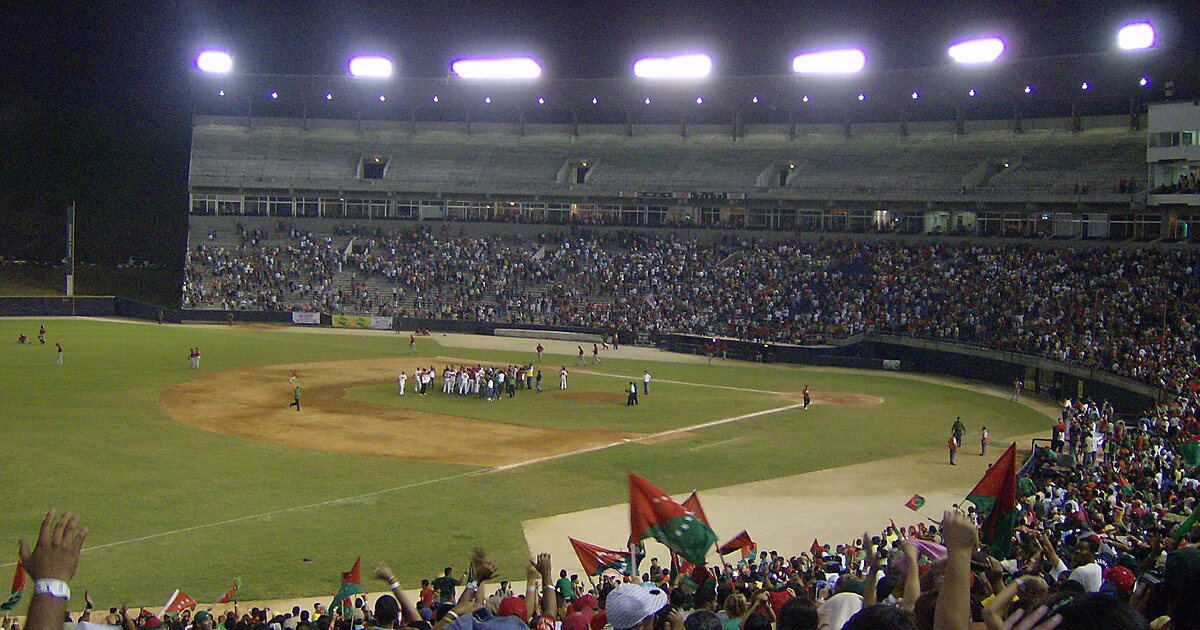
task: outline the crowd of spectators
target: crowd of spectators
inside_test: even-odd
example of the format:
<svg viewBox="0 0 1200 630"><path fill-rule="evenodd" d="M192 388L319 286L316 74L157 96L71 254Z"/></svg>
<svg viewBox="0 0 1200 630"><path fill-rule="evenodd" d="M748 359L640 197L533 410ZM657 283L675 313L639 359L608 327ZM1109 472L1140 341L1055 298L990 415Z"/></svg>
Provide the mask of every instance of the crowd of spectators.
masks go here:
<svg viewBox="0 0 1200 630"><path fill-rule="evenodd" d="M1200 527L1187 528L1200 498L1200 468L1177 447L1200 436L1200 395L1177 397L1132 420L1119 420L1105 402L1065 401L1050 447L1036 450L1017 476L1017 514L1009 545L980 544L981 515L974 506L956 506L935 523L890 524L875 535L805 548L799 531L796 550L751 553L737 563L670 569L653 559L640 575L623 576L610 570L585 584L564 570L555 575L549 554L538 555L525 568L527 588L515 594L508 582L485 584L497 570L480 549L472 550L461 578L449 567L436 580L423 580L416 598L408 597L390 568L379 565L373 573L392 592L371 602L365 595L346 608L276 611L256 608L214 617L207 611L165 618L113 608L103 622L129 630L353 630L408 627L420 630L848 630L864 628L969 628L1192 629L1200 625ZM75 518L50 515L33 550L23 543L20 557L33 580L71 580L86 533ZM59 630L67 602L52 595L34 595L25 630ZM81 620L93 623L90 598Z"/></svg>
<svg viewBox="0 0 1200 630"><path fill-rule="evenodd" d="M564 325L611 331L662 333L677 332L769 342L816 343L870 331L975 344L1021 352L1124 375L1174 391L1195 383L1200 342L1195 327L1200 321L1200 253L1186 249L1086 248L956 242L920 243L895 240L690 240L620 231L541 235L538 239L465 237L417 231L374 233L335 246L331 237L291 231L273 239L246 239L231 248L202 243L189 251L183 297L185 308L266 309L401 316L496 323Z"/></svg>

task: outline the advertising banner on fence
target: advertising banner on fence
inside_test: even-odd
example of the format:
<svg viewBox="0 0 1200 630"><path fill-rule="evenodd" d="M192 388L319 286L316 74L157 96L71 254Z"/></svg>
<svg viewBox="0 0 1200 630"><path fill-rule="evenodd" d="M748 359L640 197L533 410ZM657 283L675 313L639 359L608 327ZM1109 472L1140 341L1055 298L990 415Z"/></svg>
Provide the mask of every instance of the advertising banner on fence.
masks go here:
<svg viewBox="0 0 1200 630"><path fill-rule="evenodd" d="M364 329L387 330L392 328L392 319L388 317L360 316L336 315L332 315L332 326L336 328L353 328Z"/></svg>
<svg viewBox="0 0 1200 630"><path fill-rule="evenodd" d="M320 313L300 312L292 312L291 315L293 323L299 325L320 325Z"/></svg>

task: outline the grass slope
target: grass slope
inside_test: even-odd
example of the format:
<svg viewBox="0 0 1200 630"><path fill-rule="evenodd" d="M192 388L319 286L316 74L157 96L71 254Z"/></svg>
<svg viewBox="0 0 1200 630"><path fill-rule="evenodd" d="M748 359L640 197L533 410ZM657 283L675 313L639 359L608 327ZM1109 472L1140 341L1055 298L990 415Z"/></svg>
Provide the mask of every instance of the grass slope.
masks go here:
<svg viewBox="0 0 1200 630"><path fill-rule="evenodd" d="M79 512L92 533L74 585L89 588L101 607L121 603L158 605L178 586L200 601L215 601L235 575L243 578L243 600L330 592L356 556L390 562L409 585L451 563L458 567L472 545L489 549L507 576L518 575L527 552L520 528L523 520L625 501L625 471L636 470L670 492L733 484L942 447L952 418L961 414L971 427L987 423L995 441L1044 427L1038 415L1026 408L954 388L880 376L861 376L766 366L717 367L609 359L596 372L634 376L648 368L657 380L639 408L564 400L551 391L540 400L529 394L494 405L442 396L404 397L403 405L481 418L567 428L580 426L650 432L787 404L776 396L664 383L668 380L794 392L809 384L816 391L861 392L883 397L885 404L858 408L822 406L767 415L654 444L630 444L499 473L473 475L470 467L340 455L250 441L179 425L167 418L157 403L159 393L174 384L214 371L264 365L407 355L407 338L326 334L291 334L251 328L197 328L76 320L48 320L49 345L17 346L18 332L36 337L37 320L0 319L0 435L4 435L3 477L7 487L0 540L30 539L48 506ZM457 356L499 363L530 360L529 354L443 348L427 340L419 346L424 356ZM572 389L620 393L628 380L574 373ZM349 396L383 405L401 404L389 384L352 390ZM186 370L186 350L196 344L204 350L204 370ZM52 366L55 340L65 346L65 366ZM475 436L446 434L446 449ZM546 357L553 370L567 357Z"/></svg>

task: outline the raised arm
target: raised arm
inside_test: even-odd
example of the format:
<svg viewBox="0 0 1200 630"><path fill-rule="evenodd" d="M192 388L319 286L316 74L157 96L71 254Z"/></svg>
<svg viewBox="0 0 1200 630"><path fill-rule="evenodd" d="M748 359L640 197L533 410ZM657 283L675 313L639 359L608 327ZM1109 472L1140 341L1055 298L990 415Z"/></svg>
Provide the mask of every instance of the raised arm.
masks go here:
<svg viewBox="0 0 1200 630"><path fill-rule="evenodd" d="M386 565L381 564L374 567L373 574L375 577L388 583L390 592L395 596L400 605L401 611L401 620L406 625L421 619L420 614L412 603L402 590L394 572Z"/></svg>
<svg viewBox="0 0 1200 630"><path fill-rule="evenodd" d="M540 553L535 560L531 561L541 577L542 583L542 614L553 619L557 619L557 597L553 579L553 572L551 556L549 553Z"/></svg>
<svg viewBox="0 0 1200 630"><path fill-rule="evenodd" d="M941 530L948 553L944 578L937 598L934 619L934 630L968 630L971 621L970 604L970 562L972 553L978 546L978 533L973 522L965 515L956 511L945 511L941 526Z"/></svg>
<svg viewBox="0 0 1200 630"><path fill-rule="evenodd" d="M23 538L19 542L19 557L28 574L34 581L34 589L25 626L28 630L62 630L69 597L68 583L76 571L82 546L88 532L87 528L79 528L79 517L66 512L55 520L55 511L51 510L46 515L41 525L38 539L32 551Z"/></svg>
<svg viewBox="0 0 1200 630"><path fill-rule="evenodd" d="M871 539L868 532L864 532L862 540L867 549L867 553L865 561L865 584L862 607L865 608L877 604L877 581L875 575L879 567L879 559L876 546L872 544Z"/></svg>
<svg viewBox="0 0 1200 630"><path fill-rule="evenodd" d="M918 563L918 550L915 544L906 539L902 546L903 551L908 562L908 568L905 574L903 592L900 607L910 612L914 611L916 602L920 595L920 575Z"/></svg>

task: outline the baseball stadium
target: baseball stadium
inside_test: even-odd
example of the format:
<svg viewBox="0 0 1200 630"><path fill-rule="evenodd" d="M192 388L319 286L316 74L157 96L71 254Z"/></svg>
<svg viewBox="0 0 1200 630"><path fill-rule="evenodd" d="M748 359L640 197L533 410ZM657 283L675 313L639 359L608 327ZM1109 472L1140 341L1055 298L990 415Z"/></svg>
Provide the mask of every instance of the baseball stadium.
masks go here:
<svg viewBox="0 0 1200 630"><path fill-rule="evenodd" d="M869 47L796 53L789 74L726 74L705 54L639 58L629 78L583 78L544 71L537 56L456 58L445 77L407 76L400 62L380 53L349 58L345 73L246 72L226 48L191 51L185 205L168 209L187 228L171 238L178 264L99 269L77 257L77 239L120 240L92 218L85 238L75 223L89 208L66 202L66 224L40 227L67 257L43 266L9 257L0 264L0 364L6 493L0 536L21 553L0 557L0 571L16 573L1 630L111 625L130 630L360 630L365 627L470 630L469 625L582 630L791 630L801 628L1200 628L1200 335L1200 112L1196 55L1158 40L1150 21L1129 20L1115 37L1117 49L1038 57L1005 48L1007 35L954 42L944 63L909 68L871 67Z"/></svg>

